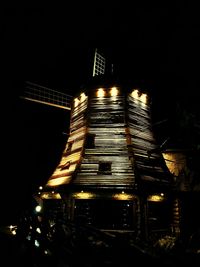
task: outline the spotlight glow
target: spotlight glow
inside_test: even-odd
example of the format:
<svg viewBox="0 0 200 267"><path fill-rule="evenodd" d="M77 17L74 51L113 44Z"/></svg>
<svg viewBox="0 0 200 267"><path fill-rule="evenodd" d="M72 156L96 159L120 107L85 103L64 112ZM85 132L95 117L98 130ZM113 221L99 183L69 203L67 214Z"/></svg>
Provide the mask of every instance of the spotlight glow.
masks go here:
<svg viewBox="0 0 200 267"><path fill-rule="evenodd" d="M105 96L105 92L103 88L99 88L97 92L97 97L101 97L100 98Z"/></svg>
<svg viewBox="0 0 200 267"><path fill-rule="evenodd" d="M118 95L118 89L116 87L112 87L110 93L112 97L114 97Z"/></svg>

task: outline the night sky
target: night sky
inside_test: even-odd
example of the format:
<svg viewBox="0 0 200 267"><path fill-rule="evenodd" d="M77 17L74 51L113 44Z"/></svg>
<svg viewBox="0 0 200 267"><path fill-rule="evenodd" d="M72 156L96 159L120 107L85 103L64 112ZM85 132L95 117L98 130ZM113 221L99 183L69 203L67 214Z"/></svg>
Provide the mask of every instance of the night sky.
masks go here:
<svg viewBox="0 0 200 267"><path fill-rule="evenodd" d="M3 192L1 196L1 204L8 217L15 212L18 206L23 206L28 200L32 193L40 184L45 182L58 160L66 139L65 132L68 126L69 112L30 103L24 103L19 97L23 88L23 82L28 80L72 95L92 74L91 63L92 57L91 52L96 47L100 48L114 65L114 70L125 79L139 79L144 85L154 88L154 120L158 121L173 116L177 101L179 101L190 110L200 115L198 107L198 96L200 85L199 71L200 53L200 24L199 9L194 6L186 6L175 1L171 7L146 4L140 6L128 1L92 1L91 5L86 6L83 0L81 4L75 1L69 5L67 1L65 6L61 7L55 6L42 7L18 6L9 7L1 10L1 91L2 95L1 106L2 162L1 166L2 172L1 179ZM8 205L4 207L5 201Z"/></svg>

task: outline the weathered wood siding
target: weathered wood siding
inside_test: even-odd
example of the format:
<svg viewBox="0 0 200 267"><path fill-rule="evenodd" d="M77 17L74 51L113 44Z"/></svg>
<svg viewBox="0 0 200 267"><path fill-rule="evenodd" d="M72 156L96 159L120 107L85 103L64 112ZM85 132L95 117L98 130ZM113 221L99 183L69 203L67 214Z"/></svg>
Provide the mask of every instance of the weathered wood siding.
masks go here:
<svg viewBox="0 0 200 267"><path fill-rule="evenodd" d="M141 180L162 182L167 184L169 181L169 177L163 157L159 150L152 130L152 126L150 109L149 105L129 95L128 97L127 106L128 120L129 132L131 140L131 145L132 153L137 171ZM153 150L156 152L151 153L147 153Z"/></svg>
<svg viewBox="0 0 200 267"><path fill-rule="evenodd" d="M100 98L98 97L93 97L89 100L88 125L88 133L94 134L94 141L95 145L94 148L85 148L82 162L79 170L73 183L77 185L86 185L91 187L106 188L121 188L121 189L133 187L135 180L134 174L127 148L127 143L125 133L125 109L124 111L125 100L124 96L115 96L117 97L108 96ZM99 164L102 162L110 162L111 166L111 170L109 174L106 174L99 171Z"/></svg>
<svg viewBox="0 0 200 267"><path fill-rule="evenodd" d="M153 135L150 109L149 105L136 98L131 94L122 94L122 89L118 96L112 96L108 93L110 89L105 89L106 95L102 97L96 97L98 88L92 92L89 96L82 98L80 96L72 110L71 114L70 129L70 135L64 151L58 166L48 181L48 186L55 186L63 184L71 184L91 188L131 189L140 181L147 181L169 183L169 178L165 162L161 153L157 152L157 145ZM93 146L87 146L87 137L89 133L93 138ZM109 170L102 171L101 166L105 163L109 165ZM156 151L149 155L148 151Z"/></svg>
<svg viewBox="0 0 200 267"><path fill-rule="evenodd" d="M74 106L71 113L70 128L70 134L66 146L64 150L60 161L57 167L48 181L47 186L57 186L63 184L69 184L80 162L82 155L84 146L84 142L87 129L86 124L85 116L87 109L88 101L87 97L83 100L79 100L78 106Z"/></svg>

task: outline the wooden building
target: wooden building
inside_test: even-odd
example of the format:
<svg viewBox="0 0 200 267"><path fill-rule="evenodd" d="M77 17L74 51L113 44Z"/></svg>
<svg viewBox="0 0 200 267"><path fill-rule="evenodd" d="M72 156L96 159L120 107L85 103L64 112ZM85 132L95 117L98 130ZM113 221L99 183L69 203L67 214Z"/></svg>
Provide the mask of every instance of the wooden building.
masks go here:
<svg viewBox="0 0 200 267"><path fill-rule="evenodd" d="M170 231L172 220L169 193L171 189L172 176L167 167L163 157L157 148L156 141L152 130L150 96L144 89L126 86L109 81L100 82L98 76L98 82L90 84L79 93L74 99L71 107L70 130L62 156L57 167L49 179L41 195L45 203L62 200L65 205L66 219L70 221L75 222L83 216L86 223L107 231L126 231L134 233L138 236L146 237L154 231Z"/></svg>

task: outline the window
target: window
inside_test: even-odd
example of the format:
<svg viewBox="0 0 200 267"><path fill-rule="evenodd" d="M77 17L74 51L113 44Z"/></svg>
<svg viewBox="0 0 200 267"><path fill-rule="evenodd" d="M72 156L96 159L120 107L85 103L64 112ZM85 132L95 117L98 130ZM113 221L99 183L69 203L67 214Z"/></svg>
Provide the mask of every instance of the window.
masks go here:
<svg viewBox="0 0 200 267"><path fill-rule="evenodd" d="M112 174L111 169L111 162L99 162L99 169L98 174L108 175Z"/></svg>
<svg viewBox="0 0 200 267"><path fill-rule="evenodd" d="M86 141L85 148L90 148L88 149L95 148L95 134L88 133L86 137Z"/></svg>

